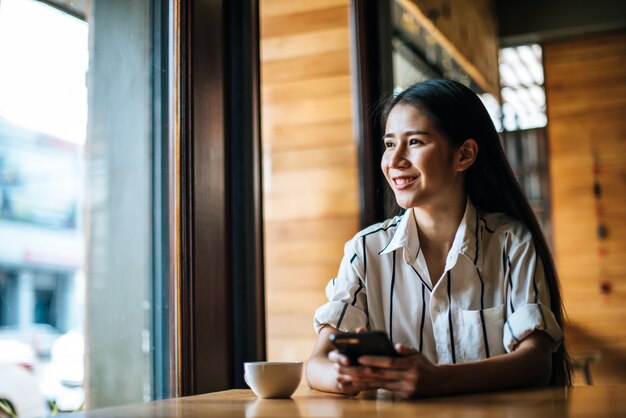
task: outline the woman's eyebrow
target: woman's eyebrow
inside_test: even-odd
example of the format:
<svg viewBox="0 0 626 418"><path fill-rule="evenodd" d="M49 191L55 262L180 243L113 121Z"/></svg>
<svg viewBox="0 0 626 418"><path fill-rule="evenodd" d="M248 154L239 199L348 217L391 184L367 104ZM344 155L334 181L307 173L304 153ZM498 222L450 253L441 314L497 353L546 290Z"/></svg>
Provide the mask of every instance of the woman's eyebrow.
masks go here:
<svg viewBox="0 0 626 418"><path fill-rule="evenodd" d="M429 132L420 130L414 130L412 131L407 131L403 133L403 134L407 136L412 135L429 135Z"/></svg>
<svg viewBox="0 0 626 418"><path fill-rule="evenodd" d="M407 131L402 133L401 135L405 136L416 135L429 135L429 132L420 130L413 130L411 131ZM383 139L395 137L395 134L392 133L388 133L383 136Z"/></svg>

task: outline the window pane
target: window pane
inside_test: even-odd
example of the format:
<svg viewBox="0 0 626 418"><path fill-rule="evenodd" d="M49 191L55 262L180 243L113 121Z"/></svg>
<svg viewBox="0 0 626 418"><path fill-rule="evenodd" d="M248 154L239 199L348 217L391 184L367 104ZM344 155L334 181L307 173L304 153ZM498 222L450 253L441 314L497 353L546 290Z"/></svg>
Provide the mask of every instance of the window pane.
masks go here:
<svg viewBox="0 0 626 418"><path fill-rule="evenodd" d="M501 89L503 104L502 109L504 130L511 131L543 127L547 124L545 96L543 85L544 79L542 61L542 48L536 44L502 48L499 53L499 65Z"/></svg>
<svg viewBox="0 0 626 418"><path fill-rule="evenodd" d="M2 0L0 7L0 229L0 399L7 398L19 414L43 415L49 412L45 401L54 401L59 409L69 411L85 406L89 408L140 402L153 398L153 305L152 249L153 245L152 160L153 93L152 88L152 1L53 1L57 8L35 0ZM15 394L8 385L18 378L24 386Z"/></svg>
<svg viewBox="0 0 626 418"><path fill-rule="evenodd" d="M20 415L42 415L48 412L45 400L55 400L62 409L79 408L84 399L82 345L83 315L85 299L83 189L84 155L87 120L87 91L85 83L88 61L88 28L86 22L35 1L5 0L0 5L0 109L0 397L8 399Z"/></svg>
<svg viewBox="0 0 626 418"><path fill-rule="evenodd" d="M138 402L150 399L150 349L151 185L151 74L149 0L136 0L131 2L100 0L92 2L88 18L91 25L89 73L88 77L89 103L86 155L87 172L86 217L86 276L86 385L88 406L95 407Z"/></svg>

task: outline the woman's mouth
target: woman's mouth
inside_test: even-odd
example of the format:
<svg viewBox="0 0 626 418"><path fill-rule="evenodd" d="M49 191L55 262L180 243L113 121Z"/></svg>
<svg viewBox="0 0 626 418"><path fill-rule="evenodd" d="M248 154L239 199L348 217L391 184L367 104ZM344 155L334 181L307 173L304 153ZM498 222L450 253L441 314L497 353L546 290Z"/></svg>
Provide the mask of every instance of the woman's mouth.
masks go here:
<svg viewBox="0 0 626 418"><path fill-rule="evenodd" d="M408 177L404 176L406 177L394 177L392 180L394 185L397 190L402 190L409 187L416 181L417 177Z"/></svg>

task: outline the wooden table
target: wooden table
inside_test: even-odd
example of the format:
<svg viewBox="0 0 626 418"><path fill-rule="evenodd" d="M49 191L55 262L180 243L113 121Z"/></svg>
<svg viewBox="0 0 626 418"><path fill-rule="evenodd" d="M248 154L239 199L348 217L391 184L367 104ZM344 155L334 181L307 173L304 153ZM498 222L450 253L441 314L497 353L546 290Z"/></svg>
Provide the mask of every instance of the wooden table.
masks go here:
<svg viewBox="0 0 626 418"><path fill-rule="evenodd" d="M70 415L73 417L97 418L146 417L196 417L200 418L257 417L391 417L395 418L408 417L485 418L494 417L521 418L544 417L626 417L626 385L608 386L580 386L569 389L536 389L444 397L409 401L394 401L388 394L380 393L375 397L368 398L364 397L350 398L300 388L290 400L258 400L250 390L234 390L153 402L143 404L86 411Z"/></svg>

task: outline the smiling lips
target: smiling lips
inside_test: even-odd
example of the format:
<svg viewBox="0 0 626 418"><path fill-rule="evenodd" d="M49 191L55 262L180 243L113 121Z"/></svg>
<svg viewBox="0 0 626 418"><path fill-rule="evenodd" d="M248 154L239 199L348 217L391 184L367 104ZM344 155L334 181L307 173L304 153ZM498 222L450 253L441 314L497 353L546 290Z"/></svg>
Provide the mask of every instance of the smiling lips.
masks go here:
<svg viewBox="0 0 626 418"><path fill-rule="evenodd" d="M404 176L400 177L394 177L392 178L394 185L397 190L402 190L409 187L416 181L417 177L413 177Z"/></svg>

